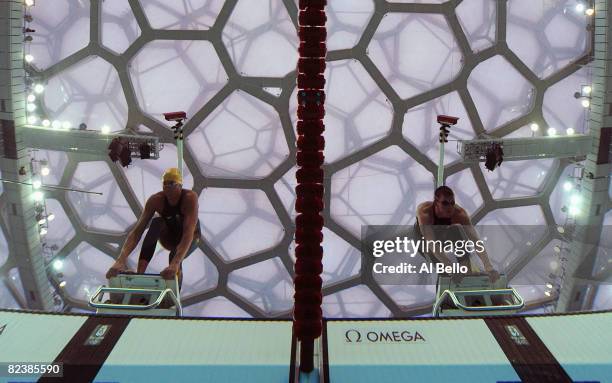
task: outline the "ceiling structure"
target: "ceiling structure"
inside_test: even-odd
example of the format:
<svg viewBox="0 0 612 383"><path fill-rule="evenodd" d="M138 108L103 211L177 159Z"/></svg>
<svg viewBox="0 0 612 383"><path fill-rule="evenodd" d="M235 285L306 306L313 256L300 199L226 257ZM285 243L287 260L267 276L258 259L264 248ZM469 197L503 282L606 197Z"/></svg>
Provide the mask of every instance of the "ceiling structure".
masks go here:
<svg viewBox="0 0 612 383"><path fill-rule="evenodd" d="M103 1L38 1L32 9L34 38L25 48L35 58L28 71L34 80L46 84L36 103L38 119L76 127L83 122L89 129L157 135L165 144L158 160L137 160L127 169L111 162L107 157L37 149L31 153L35 161L47 161L51 170L43 183L103 193L99 195L55 190L46 192L46 210L55 214L43 238L51 283L69 311L85 310L87 297L100 285L148 196L159 190L162 171L176 164L176 148L162 112L186 110L185 186L198 192L204 244L184 262L183 300L186 316L289 316L293 301L293 225L295 194L295 124L297 105L294 68L297 59L296 0L265 0L256 9L249 0L168 2L149 0L123 2ZM324 317L368 317L421 315L430 311L434 286L380 286L360 275L360 231L362 225L413 224L417 204L432 198L438 153L437 113L460 117L445 149L446 183L456 191L458 203L470 213L475 224L512 226L508 239L488 251L495 267L507 273L532 309L551 304L556 293L546 285L562 285L564 238L558 231L534 230L567 223L568 194L563 186L582 165L554 159L507 162L491 173L481 164L461 164L454 140L481 137L521 137L546 135L551 127L564 135L567 128L588 134L588 111L573 94L591 81L589 17L575 11L576 1L524 0L416 1L330 0L327 8L328 50L326 77L326 225L324 229ZM6 278L0 300L1 307L19 307L20 278L4 239L10 222L0 221L0 270ZM611 290L602 285L594 298L593 308L610 307ZM160 272L167 262L167 252L159 247L148 271ZM609 252L601 251L597 262L609 262Z"/></svg>

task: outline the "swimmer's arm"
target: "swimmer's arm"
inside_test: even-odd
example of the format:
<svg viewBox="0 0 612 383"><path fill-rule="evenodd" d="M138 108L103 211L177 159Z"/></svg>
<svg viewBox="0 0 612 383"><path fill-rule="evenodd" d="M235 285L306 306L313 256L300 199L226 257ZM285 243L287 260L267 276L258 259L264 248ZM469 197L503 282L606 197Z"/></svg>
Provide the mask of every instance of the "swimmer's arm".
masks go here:
<svg viewBox="0 0 612 383"><path fill-rule="evenodd" d="M151 197L146 201L144 209L141 215L134 228L130 231L118 257L116 262L125 262L140 240L144 231L155 213L154 202L154 197Z"/></svg>
<svg viewBox="0 0 612 383"><path fill-rule="evenodd" d="M176 254L171 263L176 266L180 265L191 245L198 218L198 203L197 194L193 193L189 193L185 199L185 205L183 215L183 234L179 243L176 249Z"/></svg>
<svg viewBox="0 0 612 383"><path fill-rule="evenodd" d="M460 222L469 240L473 241L475 243L480 240L478 234L474 228L469 217L467 213L463 213L460 217ZM485 248L482 245L483 251L476 251L476 253L481 260L486 272L490 272L494 269L491 263Z"/></svg>
<svg viewBox="0 0 612 383"><path fill-rule="evenodd" d="M427 207L425 203L418 205L417 212L417 216L419 224L420 229L424 239L427 241L434 241L435 239L434 232L432 228L433 222L431 215L427 214L426 209ZM431 252L436 260L445 264L446 265L451 265L452 263L444 253L441 253L434 250Z"/></svg>

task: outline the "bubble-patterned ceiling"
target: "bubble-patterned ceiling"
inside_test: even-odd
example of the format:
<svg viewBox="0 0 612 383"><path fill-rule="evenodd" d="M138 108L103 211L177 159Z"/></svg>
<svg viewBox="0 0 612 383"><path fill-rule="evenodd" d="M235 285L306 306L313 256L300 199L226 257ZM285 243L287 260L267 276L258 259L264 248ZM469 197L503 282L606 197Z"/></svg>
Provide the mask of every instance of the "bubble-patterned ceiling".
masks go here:
<svg viewBox="0 0 612 383"><path fill-rule="evenodd" d="M160 113L178 110L187 111L185 161L187 168L185 186L200 194L199 217L203 226L203 243L184 263L183 297L186 315L278 317L290 315L292 300L295 164L296 68L297 52L297 0L225 1L189 0L174 3L159 0L101 1L38 0L31 10L36 37L26 50L35 57L29 73L47 86L37 109L40 118L87 125L87 129L153 133L165 144L158 160L137 160L126 170L104 158L39 150L35 157L49 161L51 172L44 182L100 192L103 196L61 192L47 193L46 206L55 217L43 242L57 246L52 258L64 260L61 272L51 270L49 276L71 310L86 309L86 297L104 281L104 275L149 195L159 190L162 171L176 163L176 147ZM469 139L488 134L495 136L532 136L529 123L538 122L541 134L549 127L587 132L586 111L572 94L591 79L586 64L590 47L587 17L572 11L576 1L522 0L503 2L492 0L432 1L328 0L328 63L326 71L326 226L324 230L324 315L328 317L421 315L434 298L431 288L382 286L360 276L360 226L370 224L412 224L417 204L432 197L438 152L436 114L459 115L461 124L451 132L451 139ZM514 225L552 225L564 219L561 183L569 171L568 162L556 160L508 162L491 174L480 164L461 164L453 141L446 148L447 184L456 190L458 203L467 209L475 223ZM526 284L537 284L554 270L551 262L554 232L523 253L502 249L491 255L494 265ZM0 231L0 268L7 275L14 263ZM531 303L544 299L544 290L527 286L522 291ZM167 260L167 251L158 248L150 271L160 271ZM1 294L3 307L16 306L15 294ZM8 281L1 288L16 288L17 282Z"/></svg>

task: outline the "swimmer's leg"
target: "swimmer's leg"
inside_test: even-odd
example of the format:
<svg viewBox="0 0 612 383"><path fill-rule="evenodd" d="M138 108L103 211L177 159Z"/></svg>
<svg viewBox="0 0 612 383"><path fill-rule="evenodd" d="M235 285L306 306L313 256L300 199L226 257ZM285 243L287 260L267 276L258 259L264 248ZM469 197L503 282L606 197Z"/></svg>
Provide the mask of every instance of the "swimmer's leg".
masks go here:
<svg viewBox="0 0 612 383"><path fill-rule="evenodd" d="M163 219L161 217L157 217L152 220L148 231L143 243L140 253L138 264L137 273L144 273L148 265L152 258L156 248L160 235L161 230L164 223Z"/></svg>

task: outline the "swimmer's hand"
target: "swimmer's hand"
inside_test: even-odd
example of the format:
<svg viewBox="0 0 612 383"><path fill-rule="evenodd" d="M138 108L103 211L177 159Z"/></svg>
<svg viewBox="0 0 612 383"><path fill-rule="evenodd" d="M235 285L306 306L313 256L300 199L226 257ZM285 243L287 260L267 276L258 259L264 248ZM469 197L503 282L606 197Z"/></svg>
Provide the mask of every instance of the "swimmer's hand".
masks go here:
<svg viewBox="0 0 612 383"><path fill-rule="evenodd" d="M160 275L165 279L170 280L174 279L178 272L178 266L172 263L170 263L168 267L161 271Z"/></svg>
<svg viewBox="0 0 612 383"><path fill-rule="evenodd" d="M116 276L120 273L122 272L129 271L127 265L125 261L121 261L117 260L111 267L107 272L106 274L106 278L109 279Z"/></svg>
<svg viewBox="0 0 612 383"><path fill-rule="evenodd" d="M495 283L500 277L500 274L495 269L491 269L487 271L487 273L491 282L491 283Z"/></svg>

